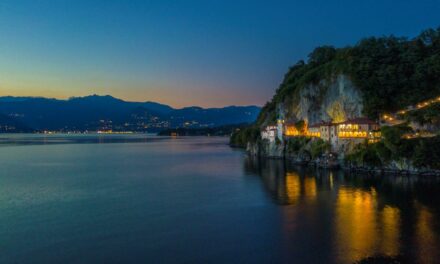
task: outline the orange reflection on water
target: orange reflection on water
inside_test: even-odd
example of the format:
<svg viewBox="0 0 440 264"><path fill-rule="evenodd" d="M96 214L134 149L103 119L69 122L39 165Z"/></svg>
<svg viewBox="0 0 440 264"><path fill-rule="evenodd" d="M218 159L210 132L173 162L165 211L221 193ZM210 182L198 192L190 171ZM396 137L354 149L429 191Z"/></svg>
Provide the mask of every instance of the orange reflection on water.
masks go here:
<svg viewBox="0 0 440 264"><path fill-rule="evenodd" d="M316 200L317 194L317 189L316 178L314 177L306 177L304 180L304 194L305 198L309 201L313 201Z"/></svg>
<svg viewBox="0 0 440 264"><path fill-rule="evenodd" d="M288 204L292 204L299 200L297 199L303 198L308 201L312 201L316 200L317 194L317 186L315 177L307 177L301 178L298 174L294 173L286 173L285 188L286 195Z"/></svg>
<svg viewBox="0 0 440 264"><path fill-rule="evenodd" d="M377 193L373 187L368 191L340 187L336 203L336 221L335 226L337 251L342 253L339 257L340 263L348 263L360 260L369 256L380 254L394 256L398 254L399 247L400 214L397 208L387 206L382 210L378 210L377 205Z"/></svg>
<svg viewBox="0 0 440 264"><path fill-rule="evenodd" d="M286 175L285 184L285 190L287 199L287 203L291 204L296 202L299 198L301 195L301 185L300 178L298 174L291 173L287 173Z"/></svg>
<svg viewBox="0 0 440 264"><path fill-rule="evenodd" d="M334 187L334 179L333 172L330 172L329 175L329 181L330 189L333 189Z"/></svg>
<svg viewBox="0 0 440 264"><path fill-rule="evenodd" d="M344 263L361 259L366 256L367 252L371 252L373 251L378 234L377 235L375 208L375 192L368 192L357 190L352 190L341 186L338 193L338 197L336 203L336 242L339 248L338 252L343 252L341 262Z"/></svg>
<svg viewBox="0 0 440 264"><path fill-rule="evenodd" d="M416 244L418 248L418 258L420 263L434 263L440 260L439 259L438 249L432 247L439 244L436 243L435 230L433 216L429 209L424 206L420 205L415 205L419 207L417 218L416 227Z"/></svg>
<svg viewBox="0 0 440 264"><path fill-rule="evenodd" d="M381 213L382 234L381 253L387 255L394 256L398 255L399 251L399 244L400 222L400 212L398 208L389 206L386 206Z"/></svg>

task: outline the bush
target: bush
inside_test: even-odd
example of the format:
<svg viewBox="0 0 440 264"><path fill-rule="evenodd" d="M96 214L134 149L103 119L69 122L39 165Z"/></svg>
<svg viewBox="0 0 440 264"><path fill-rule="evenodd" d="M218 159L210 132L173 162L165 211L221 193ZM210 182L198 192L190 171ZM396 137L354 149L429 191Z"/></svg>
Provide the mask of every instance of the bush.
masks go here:
<svg viewBox="0 0 440 264"><path fill-rule="evenodd" d="M420 168L424 167L428 167L434 169L440 169L440 137L436 137L430 138L420 140L418 145L415 148L413 156L412 154L413 165Z"/></svg>
<svg viewBox="0 0 440 264"><path fill-rule="evenodd" d="M364 39L352 47L338 48L327 46L318 47L309 54L309 59L307 63L301 60L289 69L270 103L263 110L258 123L263 124L265 117L272 117L269 113L275 110L277 103L288 102L293 105L297 99L290 99L298 96L298 91L310 84L315 84L323 80L327 80L341 73L346 74L362 92L365 115L373 119L378 117L382 112L394 112L424 100L440 95L440 28L423 31L418 37L412 39L398 38L393 36L377 38L373 37ZM292 105L285 105L290 110Z"/></svg>
<svg viewBox="0 0 440 264"><path fill-rule="evenodd" d="M378 150L384 145L380 145L379 143L373 144L364 143L362 144L358 144L355 148L353 152L347 155L346 155L345 159L358 166L369 166L378 167L383 165L383 163Z"/></svg>
<svg viewBox="0 0 440 264"><path fill-rule="evenodd" d="M313 140L310 147L310 153L313 159L317 158L331 149L331 147L330 143L325 141L321 139L315 139L317 140Z"/></svg>
<svg viewBox="0 0 440 264"><path fill-rule="evenodd" d="M311 139L307 137L294 137L286 140L286 148L289 153L297 153L304 149L304 148L308 143Z"/></svg>
<svg viewBox="0 0 440 264"><path fill-rule="evenodd" d="M360 144L349 154L345 156L346 161L351 162L356 165L369 166L374 166L376 167L386 165L392 160L396 161L409 160L417 168L423 168L440 169L440 136L429 138L403 139L400 139L396 145L391 144L387 144L383 141L373 144ZM387 139L391 141L390 138Z"/></svg>
<svg viewBox="0 0 440 264"><path fill-rule="evenodd" d="M260 131L257 127L253 126L243 128L235 131L231 136L230 140L230 144L239 147L246 147L246 146L248 142L252 143L256 143L260 138Z"/></svg>

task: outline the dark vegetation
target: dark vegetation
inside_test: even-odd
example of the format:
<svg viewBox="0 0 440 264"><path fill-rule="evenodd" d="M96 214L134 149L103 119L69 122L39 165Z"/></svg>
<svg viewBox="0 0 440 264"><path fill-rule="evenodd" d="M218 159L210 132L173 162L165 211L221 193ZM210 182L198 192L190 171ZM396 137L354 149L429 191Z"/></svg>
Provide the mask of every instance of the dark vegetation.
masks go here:
<svg viewBox="0 0 440 264"><path fill-rule="evenodd" d="M393 161L408 165L411 164L417 168L421 168L440 169L440 136L425 138L419 138L405 139L401 137L412 129L405 126L396 126L394 127L383 127L382 130L383 139L379 142L374 144L367 144L367 143L358 145L352 153L346 156L346 160L353 165L359 166L376 167L381 167L389 165Z"/></svg>
<svg viewBox="0 0 440 264"><path fill-rule="evenodd" d="M305 146L311 141L311 138L310 137L306 137L301 136L297 137L289 138L286 142L286 148L287 152L293 154L297 154L302 151L305 150Z"/></svg>
<svg viewBox="0 0 440 264"><path fill-rule="evenodd" d="M307 155L314 159L319 157L326 152L330 151L330 144L327 142L319 138L315 138L300 136L294 137L286 139L286 152L292 155L303 156Z"/></svg>
<svg viewBox="0 0 440 264"><path fill-rule="evenodd" d="M254 125L250 125L252 126L245 127L237 130L233 132L230 139L230 143L232 146L245 148L248 142L252 143L256 143L260 138L260 129Z"/></svg>
<svg viewBox="0 0 440 264"><path fill-rule="evenodd" d="M329 46L322 46L317 48L309 54L307 62L300 60L289 69L271 101L264 106L257 123L261 125L266 121L275 121L276 116L275 111L276 104L280 102L295 104L295 98L300 89L309 84L332 78L337 74L342 73L350 77L356 86L362 90L365 115L373 119L377 118L382 112L393 112L418 102L438 96L440 92L440 28L426 30L416 37L412 39L391 36L378 38L372 37L364 39L352 47L336 48Z"/></svg>
<svg viewBox="0 0 440 264"><path fill-rule="evenodd" d="M89 131L102 130L148 132L157 132L167 128L186 127L198 128L203 127L214 127L232 124L249 123L254 122L261 108L254 106L232 106L221 108L211 108L189 107L175 109L169 106L152 102L128 102L109 96L90 96L61 100L45 98L21 97L0 97L0 114L9 118L11 122L19 123L36 131L50 130L61 131ZM0 118L0 126L4 124Z"/></svg>
<svg viewBox="0 0 440 264"><path fill-rule="evenodd" d="M175 135L180 136L231 136L232 133L237 130L243 128L247 127L247 124L239 124L237 125L228 125L209 128L211 127L203 128L181 128L167 129L159 132L158 135L163 136L171 136Z"/></svg>
<svg viewBox="0 0 440 264"><path fill-rule="evenodd" d="M410 122L415 122L421 125L433 125L440 126L440 103L435 103L425 108L424 108L412 111L410 111L403 115L402 116L404 119Z"/></svg>
<svg viewBox="0 0 440 264"><path fill-rule="evenodd" d="M243 146L248 141L256 141L255 130L263 125L276 123L276 104L283 102L288 107L297 103L299 99L299 90L309 84L315 84L323 80L329 80L339 74L346 74L362 92L364 104L364 115L374 120L378 118L381 113L388 112L394 112L419 102L436 97L440 95L440 28L424 30L419 36L411 39L393 36L365 38L352 47L336 48L332 46L320 46L308 55L308 61L300 60L289 69L274 96L262 109L254 126L234 133L231 142ZM438 109L427 109L428 113L419 113L415 116L409 116L427 122L432 122L439 119Z"/></svg>

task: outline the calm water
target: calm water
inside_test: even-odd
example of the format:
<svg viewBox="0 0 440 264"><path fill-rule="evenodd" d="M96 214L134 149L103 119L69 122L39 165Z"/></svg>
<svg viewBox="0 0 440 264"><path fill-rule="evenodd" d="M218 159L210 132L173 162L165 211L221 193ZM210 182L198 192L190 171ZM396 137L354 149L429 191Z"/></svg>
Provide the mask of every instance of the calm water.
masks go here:
<svg viewBox="0 0 440 264"><path fill-rule="evenodd" d="M241 152L227 147L225 138L160 138L136 135L116 136L32 136L0 135L0 263L351 263L373 255L401 255L411 262L430 263L440 261L440 182L435 180L400 177L381 177L357 176L334 172L319 172L288 166L281 161L271 160L261 161L249 159Z"/></svg>

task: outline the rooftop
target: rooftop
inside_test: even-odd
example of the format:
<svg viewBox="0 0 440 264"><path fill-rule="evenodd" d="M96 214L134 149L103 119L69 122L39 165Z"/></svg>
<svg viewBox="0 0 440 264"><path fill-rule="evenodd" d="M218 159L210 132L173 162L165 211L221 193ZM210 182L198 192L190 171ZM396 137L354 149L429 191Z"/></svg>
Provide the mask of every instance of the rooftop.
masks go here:
<svg viewBox="0 0 440 264"><path fill-rule="evenodd" d="M343 122L337 124L371 124L373 125L378 123L365 117L359 117L357 118L349 119L344 122Z"/></svg>
<svg viewBox="0 0 440 264"><path fill-rule="evenodd" d="M321 122L310 125L309 124L309 128L314 128L324 126L328 126L335 125L335 123L330 122L326 122L322 121Z"/></svg>
<svg viewBox="0 0 440 264"><path fill-rule="evenodd" d="M321 121L321 122L310 125L309 124L309 128L314 128L324 126L329 126L343 124L369 124L373 125L378 123L365 117L356 117L358 118L349 119L343 122L336 123L330 122Z"/></svg>

